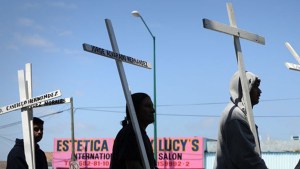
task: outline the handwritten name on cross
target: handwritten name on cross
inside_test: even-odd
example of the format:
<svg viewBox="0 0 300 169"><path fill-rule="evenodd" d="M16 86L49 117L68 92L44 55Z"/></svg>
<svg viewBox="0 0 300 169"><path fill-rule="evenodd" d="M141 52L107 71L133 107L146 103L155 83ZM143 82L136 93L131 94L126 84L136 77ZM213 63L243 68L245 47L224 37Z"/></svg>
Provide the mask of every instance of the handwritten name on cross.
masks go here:
<svg viewBox="0 0 300 169"><path fill-rule="evenodd" d="M145 61L137 59L121 54L114 52L98 47L84 43L83 46L84 50L92 53L100 55L117 60L131 64L146 68L151 69L151 64Z"/></svg>
<svg viewBox="0 0 300 169"><path fill-rule="evenodd" d="M285 64L287 68L291 70L300 71L300 64L299 66L300 62L300 58L296 51L295 51L291 45L287 42L285 44L288 49L297 61L299 64L295 64L286 62Z"/></svg>
<svg viewBox="0 0 300 169"><path fill-rule="evenodd" d="M28 107L31 108L45 106L65 103L70 101L66 99L53 100L49 100L60 96L61 96L61 94L60 90L55 90L57 91L50 92L39 96L16 103L1 107L0 110L0 115L13 111L24 108Z"/></svg>
<svg viewBox="0 0 300 169"><path fill-rule="evenodd" d="M25 73L24 70L19 70L18 73L19 92L20 98L20 102L5 106L0 108L0 115L13 111L20 109L21 109L22 125L23 138L24 142L24 146L25 158L29 169L35 169L35 157L33 129L33 116L32 107L33 107L41 102L48 102L48 100L61 96L61 94L60 90L58 90L48 93L42 95L37 97L32 98L32 72L31 63L30 65L29 63L25 65Z"/></svg>
<svg viewBox="0 0 300 169"><path fill-rule="evenodd" d="M244 65L241 47L239 38L247 39L248 40L261 44L265 44L265 40L264 37L251 33L245 31L238 28L235 19L232 5L231 3L227 3L227 10L230 22L230 26L220 23L206 19L203 19L203 27L209 29L231 35L234 37L234 43L238 65L238 70L240 75L242 86L243 96L243 103L244 103L247 114L247 119L249 123L250 127L251 130L255 138L256 148L255 146L255 150L259 155L260 153L259 142L258 140L257 133L254 121L251 102L250 100L249 91Z"/></svg>
<svg viewBox="0 0 300 169"><path fill-rule="evenodd" d="M150 69L152 67L151 66L148 62L133 58L119 53L119 51L117 43L112 25L111 21L109 19L105 19L105 21L109 36L113 52L97 47L84 43L82 48L86 51L107 57L114 59L115 59L118 71L122 85L123 90L129 110L131 120L136 137L140 152L141 152L141 156L143 160L143 164L145 169L150 169L150 167L144 144L137 119L136 113L133 104L131 96L131 93L129 89L126 77L122 62L126 62L135 65Z"/></svg>
<svg viewBox="0 0 300 169"><path fill-rule="evenodd" d="M35 108L47 106L59 105L60 104L71 103L71 98L64 98L62 99L52 100L48 100L37 103L31 106L28 107L32 108Z"/></svg>

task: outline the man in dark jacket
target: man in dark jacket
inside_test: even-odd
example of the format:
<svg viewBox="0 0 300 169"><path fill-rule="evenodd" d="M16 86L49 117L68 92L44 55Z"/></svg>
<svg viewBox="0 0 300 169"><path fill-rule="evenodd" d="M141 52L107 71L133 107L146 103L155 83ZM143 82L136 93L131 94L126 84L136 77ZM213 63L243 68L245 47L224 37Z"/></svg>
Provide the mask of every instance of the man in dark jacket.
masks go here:
<svg viewBox="0 0 300 169"><path fill-rule="evenodd" d="M37 143L42 139L43 135L43 125L44 121L38 118L34 117L33 120L33 130L35 146L35 163L36 169L46 169L49 167L48 166L45 154L40 148L38 144ZM7 159L7 168L5 169L28 169L28 164L27 166L24 150L24 144L23 139L16 139L15 145L14 146L9 153Z"/></svg>

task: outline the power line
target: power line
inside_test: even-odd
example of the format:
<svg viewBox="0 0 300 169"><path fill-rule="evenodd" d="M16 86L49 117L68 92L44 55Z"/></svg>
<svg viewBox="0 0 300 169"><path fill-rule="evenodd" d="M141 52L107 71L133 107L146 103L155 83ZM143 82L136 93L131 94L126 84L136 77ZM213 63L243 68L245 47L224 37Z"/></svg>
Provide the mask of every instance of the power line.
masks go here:
<svg viewBox="0 0 300 169"><path fill-rule="evenodd" d="M88 108L90 107L87 107L83 108L76 108L76 110L81 110L92 111L107 112L119 113L123 113L123 111L119 111L105 110L97 109L96 107L92 107Z"/></svg>
<svg viewBox="0 0 300 169"><path fill-rule="evenodd" d="M276 101L285 101L296 100L300 100L300 98L280 98L282 99L278 98L280 99L272 99L260 100L263 102Z"/></svg>
<svg viewBox="0 0 300 169"><path fill-rule="evenodd" d="M0 126L0 130L1 129L13 126L17 125L22 123L22 121L19 121L11 123L4 125ZM64 109L66 110L62 110L57 112L51 113L41 116L38 117L41 118L54 115L59 114L65 111L70 110L71 109Z"/></svg>
<svg viewBox="0 0 300 169"><path fill-rule="evenodd" d="M221 116L219 115L213 115L201 114L203 115L195 114L169 114L159 113L161 114L157 114L157 116L164 116L181 117L194 117L205 118L207 117L218 118ZM260 115L256 116L253 117L257 118L300 118L300 115L276 115L278 116L270 115ZM77 110L93 111L102 112L119 113L125 113L121 111L101 110L94 109L96 107L93 107L93 109L88 109L87 107L83 108L76 108L74 112ZM21 121L17 121L19 122L15 122L0 126L0 130L1 129L13 126L20 124L21 124ZM59 114L64 112L65 111L69 110L71 109L67 109L60 111L44 115L42 116L38 116L41 118L45 117Z"/></svg>
<svg viewBox="0 0 300 169"><path fill-rule="evenodd" d="M9 141L10 142L15 142L15 141L9 138L2 136L0 136L2 138Z"/></svg>
<svg viewBox="0 0 300 169"><path fill-rule="evenodd" d="M178 104L165 104L157 105L157 107L173 107L180 106L178 107L183 106L196 106L211 105L215 105L226 104L230 101L225 102L224 101L220 102L210 102L198 103L194 103ZM300 98L281 98L277 99L268 99L260 100L260 102L266 102L283 101L300 100ZM99 107L81 107L76 109L91 109L106 108L110 109L111 108L125 108L125 106L103 106Z"/></svg>
<svg viewBox="0 0 300 169"><path fill-rule="evenodd" d="M102 107L83 107L73 108L75 109L74 113L77 110L94 111L101 112L120 113L124 113L124 111L115 111L102 109L105 108L109 109L116 108L125 108L125 106L104 106ZM229 102L205 102L205 103L185 104L169 104L157 105L157 107L166 107L185 106L193 106L212 105L222 104L226 104ZM221 116L219 115L209 115L203 114L205 115L191 114L160 114L162 113L156 115L161 116L173 116L192 117L212 117L217 118ZM253 117L260 118L299 118L300 116L300 115L280 115L276 116L272 115L267 115L263 116L255 116ZM262 100L259 102L266 102L281 101L300 100L300 98L285 98L281 99L270 99ZM0 130L1 129L21 124L21 121L17 121L19 122L15 122L0 126ZM58 114L71 109L66 109L57 112L51 113L41 116L39 117L41 118Z"/></svg>
<svg viewBox="0 0 300 169"><path fill-rule="evenodd" d="M175 114L163 113L159 113L158 116L175 116L192 117L215 117L219 118L220 116L221 115L216 115L198 114ZM276 115L278 116L270 115L258 115L253 117L262 118L287 118L300 117L300 115ZM95 109L95 107L94 107L90 109L87 107L83 108L76 108L76 110L80 110L93 111L102 112L119 113L125 113L122 111L114 111L102 109Z"/></svg>
<svg viewBox="0 0 300 169"><path fill-rule="evenodd" d="M159 116L179 116L194 117L214 117L218 118L221 116L219 115L203 115L187 114L156 114ZM287 118L296 117L300 117L300 115L289 115L291 116L284 115L280 115L278 116L255 116L253 117L260 118Z"/></svg>
<svg viewBox="0 0 300 169"><path fill-rule="evenodd" d="M164 107L180 106L198 106L209 105L213 105L228 104L229 100L228 102L206 102L202 103L186 104L169 104L159 105L157 106ZM270 99L260 100L260 102L266 102L281 101L299 100L300 100L300 98L284 98L282 99Z"/></svg>

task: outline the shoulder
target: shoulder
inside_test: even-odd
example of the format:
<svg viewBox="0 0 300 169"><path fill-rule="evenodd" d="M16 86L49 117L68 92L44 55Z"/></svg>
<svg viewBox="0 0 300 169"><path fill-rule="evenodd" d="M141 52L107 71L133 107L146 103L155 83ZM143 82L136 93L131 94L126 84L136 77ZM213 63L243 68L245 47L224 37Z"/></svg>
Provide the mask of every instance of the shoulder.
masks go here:
<svg viewBox="0 0 300 169"><path fill-rule="evenodd" d="M22 141L22 144L20 144L20 143L16 141L16 143L12 149L10 150L9 155L20 155L24 154L24 146Z"/></svg>
<svg viewBox="0 0 300 169"><path fill-rule="evenodd" d="M233 120L235 121L236 120L244 122L247 122L246 115L240 108L232 103L229 103L225 109L224 110L222 114L222 119L226 121L227 122L229 122Z"/></svg>
<svg viewBox="0 0 300 169"><path fill-rule="evenodd" d="M25 159L24 147L16 146L14 146L10 151L7 157L8 162L9 161L12 160L14 161L16 159L22 159L26 160Z"/></svg>
<svg viewBox="0 0 300 169"><path fill-rule="evenodd" d="M129 139L130 138L134 137L134 133L133 128L129 125L127 125L123 127L118 133L115 139L115 142L122 142Z"/></svg>
<svg viewBox="0 0 300 169"><path fill-rule="evenodd" d="M42 149L38 148L37 147L36 151L38 154L46 156L45 155L45 153Z"/></svg>
<svg viewBox="0 0 300 169"><path fill-rule="evenodd" d="M128 125L125 126L118 132L117 137L120 136L126 135L130 135L134 133L132 126L128 124Z"/></svg>

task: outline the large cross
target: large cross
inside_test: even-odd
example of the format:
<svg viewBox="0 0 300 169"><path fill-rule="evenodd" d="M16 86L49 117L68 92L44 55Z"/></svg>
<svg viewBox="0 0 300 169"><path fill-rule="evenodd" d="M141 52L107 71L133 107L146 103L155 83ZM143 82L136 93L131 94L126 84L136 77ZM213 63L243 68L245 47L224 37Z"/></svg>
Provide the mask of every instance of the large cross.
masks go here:
<svg viewBox="0 0 300 169"><path fill-rule="evenodd" d="M300 58L296 51L295 51L291 45L287 42L285 44L288 49L297 61L299 64L295 64L286 62L285 64L288 69L293 70L300 71L300 64L299 66L300 62Z"/></svg>
<svg viewBox="0 0 300 169"><path fill-rule="evenodd" d="M49 100L37 103L31 106L28 107L33 108L48 106L56 105L61 104L70 103L71 122L71 140L72 144L71 153L71 159L69 165L70 169L74 169L79 168L79 165L77 161L76 162L75 149L75 144L74 139L75 141L74 134L74 110L73 101L73 97L69 98L65 98L54 100Z"/></svg>
<svg viewBox="0 0 300 169"><path fill-rule="evenodd" d="M260 155L259 140L258 142L257 132L254 121L252 107L249 94L249 85L247 81L245 70L242 53L239 37L240 38L246 39L260 44L265 44L265 40L264 37L251 33L245 31L238 28L235 20L233 8L231 3L227 3L227 10L230 22L230 26L220 23L206 19L203 19L203 24L204 28L205 28L217 31L228 34L233 36L234 40L234 44L238 65L238 69L240 76L242 85L243 97L243 103L244 103L247 114L247 119L251 130L255 138L256 148L255 146L255 151Z"/></svg>
<svg viewBox="0 0 300 169"><path fill-rule="evenodd" d="M58 90L48 93L32 98L32 68L31 64L26 64L25 67L25 73L24 70L19 70L18 73L19 92L20 98L20 102L1 107L0 111L0 115L13 111L20 109L21 109L22 125L23 136L24 144L24 149L26 161L29 169L35 169L35 152L33 130L33 113L32 108L34 107L38 107L38 106L41 102L45 104L48 100L61 96L61 94L60 90Z"/></svg>
<svg viewBox="0 0 300 169"><path fill-rule="evenodd" d="M120 54L111 21L109 19L105 19L105 21L109 36L113 52L108 50L103 49L95 46L84 43L82 48L86 51L107 57L114 59L115 59L123 90L126 100L127 104L129 108L130 117L137 140L143 163L145 169L150 169L149 163L141 133L136 114L133 104L130 90L129 89L125 73L122 62L125 62L139 66L150 69L152 67L151 66L148 62L121 54Z"/></svg>

